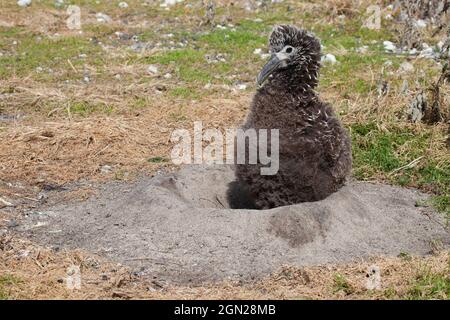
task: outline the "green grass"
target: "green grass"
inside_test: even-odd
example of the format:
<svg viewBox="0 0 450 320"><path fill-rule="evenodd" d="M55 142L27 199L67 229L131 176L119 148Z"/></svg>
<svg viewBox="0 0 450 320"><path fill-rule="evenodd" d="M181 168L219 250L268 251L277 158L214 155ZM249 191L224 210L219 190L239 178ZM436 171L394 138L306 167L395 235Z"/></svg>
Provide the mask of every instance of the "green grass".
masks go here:
<svg viewBox="0 0 450 320"><path fill-rule="evenodd" d="M348 295L349 294L353 293L354 290L347 280L344 276L340 274L336 274L333 280L334 282L333 286L333 290L335 293L341 291Z"/></svg>
<svg viewBox="0 0 450 320"><path fill-rule="evenodd" d="M148 162L153 163L163 163L169 161L166 158L157 156L158 157L153 157L148 159Z"/></svg>
<svg viewBox="0 0 450 320"><path fill-rule="evenodd" d="M21 282L21 279L18 278L12 275L3 275L1 276L0 277L0 300L7 300L10 298L8 292L8 288Z"/></svg>
<svg viewBox="0 0 450 320"><path fill-rule="evenodd" d="M86 38L73 36L69 37L62 37L52 39L25 31L17 28L7 29L4 28L0 30L0 50L7 53L0 57L0 79L7 79L14 75L19 76L25 76L32 74L38 80L43 80L54 81L58 79L57 73L48 73L49 68L54 71L64 70L64 79L67 79L67 74L74 74L68 61L69 59L75 68L79 67L82 72L82 66L86 63L94 65L103 65L103 61L99 49L91 43ZM38 67L43 68L43 72L37 73L36 71ZM87 58L83 59L78 56L81 54L86 54ZM13 44L14 40L18 43Z"/></svg>
<svg viewBox="0 0 450 320"><path fill-rule="evenodd" d="M449 273L434 273L428 270L422 272L412 284L407 294L406 298L413 300L436 299L450 299L450 278Z"/></svg>
<svg viewBox="0 0 450 320"><path fill-rule="evenodd" d="M352 139L353 159L353 173L355 177L361 180L377 179L381 176L397 185L418 187L438 194L431 199L431 204L439 210L448 214L450 197L449 189L450 185L450 164L448 163L442 167L432 157L428 157L427 150L432 138L430 133L425 130L419 131L395 125L388 126L387 130L380 130L374 122L370 122L363 124L353 124L350 129ZM410 163L419 157L423 157L416 166L393 172L397 169Z"/></svg>

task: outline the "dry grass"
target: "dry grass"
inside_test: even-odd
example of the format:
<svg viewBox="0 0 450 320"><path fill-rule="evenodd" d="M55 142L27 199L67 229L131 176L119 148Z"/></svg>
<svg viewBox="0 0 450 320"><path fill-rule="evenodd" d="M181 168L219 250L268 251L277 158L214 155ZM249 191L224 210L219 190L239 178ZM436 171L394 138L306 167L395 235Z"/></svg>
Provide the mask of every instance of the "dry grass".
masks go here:
<svg viewBox="0 0 450 320"><path fill-rule="evenodd" d="M301 268L285 267L264 279L249 283L236 283L226 282L199 287L169 286L135 276L124 266L111 263L101 258L79 251L56 251L35 245L28 241L0 236L0 295L8 299L390 299L423 298L419 295L432 290L434 282L422 283L418 281L428 274L439 274L447 283L447 291L450 271L449 252L440 252L424 258L406 256L387 258L373 258L369 260L340 265L329 265ZM367 290L366 285L368 268L375 265L381 269L381 288L376 290ZM68 269L74 266L80 267L81 289L67 289ZM448 292L441 288L435 292L433 298L448 299Z"/></svg>

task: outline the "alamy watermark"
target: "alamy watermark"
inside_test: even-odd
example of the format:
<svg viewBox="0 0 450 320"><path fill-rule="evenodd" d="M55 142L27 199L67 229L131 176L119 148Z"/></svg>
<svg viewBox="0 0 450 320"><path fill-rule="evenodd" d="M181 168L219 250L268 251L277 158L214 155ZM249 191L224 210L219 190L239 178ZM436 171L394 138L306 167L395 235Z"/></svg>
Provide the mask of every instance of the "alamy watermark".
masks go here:
<svg viewBox="0 0 450 320"><path fill-rule="evenodd" d="M67 15L69 15L69 16L66 21L66 24L69 30L80 30L81 28L81 8L75 5L69 5L66 11Z"/></svg>
<svg viewBox="0 0 450 320"><path fill-rule="evenodd" d="M275 175L279 169L279 130L277 129L225 129L224 132L215 128L209 128L203 131L203 125L201 121L196 121L194 124L194 129L192 133L186 129L177 129L173 131L170 138L171 142L176 143L172 150L171 155L172 162L177 165L184 164L261 164L260 173L262 175Z"/></svg>
<svg viewBox="0 0 450 320"><path fill-rule="evenodd" d="M75 265L72 265L66 269L66 287L71 290L77 290L81 289L81 274L80 267Z"/></svg>

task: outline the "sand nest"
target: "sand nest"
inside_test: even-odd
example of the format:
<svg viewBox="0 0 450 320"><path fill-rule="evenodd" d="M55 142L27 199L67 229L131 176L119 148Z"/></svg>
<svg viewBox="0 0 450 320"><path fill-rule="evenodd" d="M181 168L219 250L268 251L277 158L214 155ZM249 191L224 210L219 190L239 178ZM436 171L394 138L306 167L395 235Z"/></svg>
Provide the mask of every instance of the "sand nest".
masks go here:
<svg viewBox="0 0 450 320"><path fill-rule="evenodd" d="M232 169L226 166L214 167L189 166L174 174L164 174L141 180L133 184L111 183L104 185L99 195L82 202L55 206L36 213L30 213L19 230L40 243L67 248L83 248L133 267L138 272L166 282L178 284L199 283L228 279L247 280L263 277L275 271L284 265L300 266L347 262L378 255L397 255L402 252L421 255L429 253L436 244L445 247L450 246L450 237L442 216L428 208L416 206L417 202L426 199L426 195L418 191L378 184L352 182L325 200L266 210L230 209L227 198L227 192L234 178Z"/></svg>

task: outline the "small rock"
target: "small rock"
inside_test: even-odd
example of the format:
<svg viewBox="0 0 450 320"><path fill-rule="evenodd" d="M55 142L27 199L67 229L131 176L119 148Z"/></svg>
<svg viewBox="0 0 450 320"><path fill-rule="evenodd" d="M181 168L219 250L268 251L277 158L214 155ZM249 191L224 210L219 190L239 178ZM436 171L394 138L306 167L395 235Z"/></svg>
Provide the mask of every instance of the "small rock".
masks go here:
<svg viewBox="0 0 450 320"><path fill-rule="evenodd" d="M335 64L337 62L336 57L332 54L327 54L323 56L321 60L324 63L328 63Z"/></svg>
<svg viewBox="0 0 450 320"><path fill-rule="evenodd" d="M175 5L175 4L183 2L185 0L164 0L160 5L160 7L169 7Z"/></svg>
<svg viewBox="0 0 450 320"><path fill-rule="evenodd" d="M90 83L91 79L90 79L89 75L85 74L83 77L83 82L88 83Z"/></svg>
<svg viewBox="0 0 450 320"><path fill-rule="evenodd" d="M366 46L363 46L359 48L358 47L356 51L359 53L365 54L368 50L368 46L364 45Z"/></svg>
<svg viewBox="0 0 450 320"><path fill-rule="evenodd" d="M383 44L385 51L390 52L395 52L397 48L396 48L395 44L390 41L384 41Z"/></svg>
<svg viewBox="0 0 450 320"><path fill-rule="evenodd" d="M172 78L172 74L168 73L167 72L164 76L165 79L171 79Z"/></svg>
<svg viewBox="0 0 450 320"><path fill-rule="evenodd" d="M426 48L420 52L419 56L425 58L434 58L434 53L433 49L434 48L428 47Z"/></svg>
<svg viewBox="0 0 450 320"><path fill-rule="evenodd" d="M427 22L424 20L420 19L414 22L414 26L418 28L426 28L427 26Z"/></svg>
<svg viewBox="0 0 450 320"><path fill-rule="evenodd" d="M103 165L100 170L101 173L103 174L107 174L111 172L112 172L112 167L109 165Z"/></svg>
<svg viewBox="0 0 450 320"><path fill-rule="evenodd" d="M17 1L17 4L22 7L26 7L31 5L32 1L30 0L21 0Z"/></svg>
<svg viewBox="0 0 450 320"><path fill-rule="evenodd" d="M411 55L416 55L418 52L419 51L415 48L414 48L410 50L409 53Z"/></svg>
<svg viewBox="0 0 450 320"><path fill-rule="evenodd" d="M128 3L126 2L121 2L117 5L121 8L124 9L129 7Z"/></svg>
<svg viewBox="0 0 450 320"><path fill-rule="evenodd" d="M238 90L246 90L247 89L247 85L245 84L238 84L237 87Z"/></svg>
<svg viewBox="0 0 450 320"><path fill-rule="evenodd" d="M112 21L111 17L110 17L107 15L103 13L100 12L96 14L96 18L98 22L105 23L110 23Z"/></svg>
<svg viewBox="0 0 450 320"><path fill-rule="evenodd" d="M55 0L55 7L60 8L64 6L64 0Z"/></svg>
<svg viewBox="0 0 450 320"><path fill-rule="evenodd" d="M254 54L258 55L262 54L262 49L260 48L256 48L253 53Z"/></svg>
<svg viewBox="0 0 450 320"><path fill-rule="evenodd" d="M149 65L147 69L148 72L152 74L158 74L158 67L155 65Z"/></svg>

